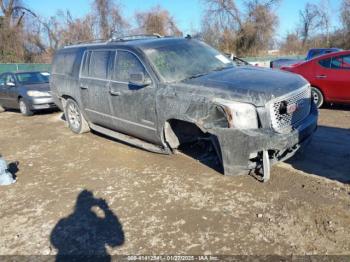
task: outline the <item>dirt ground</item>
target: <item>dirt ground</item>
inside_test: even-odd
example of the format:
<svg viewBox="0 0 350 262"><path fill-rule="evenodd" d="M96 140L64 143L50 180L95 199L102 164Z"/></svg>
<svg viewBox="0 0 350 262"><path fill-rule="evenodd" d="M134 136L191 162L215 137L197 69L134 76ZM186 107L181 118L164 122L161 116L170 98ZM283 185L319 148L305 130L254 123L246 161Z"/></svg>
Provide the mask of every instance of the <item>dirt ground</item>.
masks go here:
<svg viewBox="0 0 350 262"><path fill-rule="evenodd" d="M174 254L259 255L350 254L350 108L340 107L320 110L320 126L311 144L305 151L286 163L273 166L271 180L265 185L248 176L226 177L193 159L183 154L167 156L146 152L93 133L74 135L65 125L59 112L38 114L32 117L24 117L16 112L5 112L0 114L0 153L11 165L11 170L16 172L18 181L14 185L0 187L0 255L67 254L87 253L110 254Z"/></svg>

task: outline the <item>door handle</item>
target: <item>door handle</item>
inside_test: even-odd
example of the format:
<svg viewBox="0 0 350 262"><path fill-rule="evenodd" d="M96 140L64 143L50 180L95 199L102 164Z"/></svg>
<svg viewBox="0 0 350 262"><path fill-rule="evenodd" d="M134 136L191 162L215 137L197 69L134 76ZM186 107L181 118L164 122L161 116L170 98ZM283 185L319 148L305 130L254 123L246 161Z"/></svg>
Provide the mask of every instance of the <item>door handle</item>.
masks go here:
<svg viewBox="0 0 350 262"><path fill-rule="evenodd" d="M319 75L315 77L319 79L324 79L328 77L325 75Z"/></svg>
<svg viewBox="0 0 350 262"><path fill-rule="evenodd" d="M86 90L87 88L88 90L88 87L83 85L80 85L80 89Z"/></svg>
<svg viewBox="0 0 350 262"><path fill-rule="evenodd" d="M121 92L117 91L110 90L110 92L109 90L110 95L115 96L120 96L121 94Z"/></svg>

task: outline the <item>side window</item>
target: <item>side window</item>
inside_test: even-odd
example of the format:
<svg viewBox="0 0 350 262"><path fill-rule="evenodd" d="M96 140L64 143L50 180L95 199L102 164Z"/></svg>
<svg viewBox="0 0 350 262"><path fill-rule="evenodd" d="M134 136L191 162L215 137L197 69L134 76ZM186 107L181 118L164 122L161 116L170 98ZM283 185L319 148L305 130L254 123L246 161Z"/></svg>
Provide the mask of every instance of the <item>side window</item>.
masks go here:
<svg viewBox="0 0 350 262"><path fill-rule="evenodd" d="M350 70L350 55L345 55L347 56L343 56L343 62L342 69Z"/></svg>
<svg viewBox="0 0 350 262"><path fill-rule="evenodd" d="M89 68L91 55L91 51L87 51L84 56L82 68L81 72L81 76L85 77L89 76Z"/></svg>
<svg viewBox="0 0 350 262"><path fill-rule="evenodd" d="M67 52L63 53L59 53L56 57L55 55L53 66L52 64L52 73L55 74L68 75L72 75L73 73L73 69L76 58L76 52Z"/></svg>
<svg viewBox="0 0 350 262"><path fill-rule="evenodd" d="M141 62L140 61L135 55L129 52L125 51L117 51L117 54L114 69L113 79L117 81L124 82L130 82L130 74L133 73L143 73L145 77L146 78L150 78Z"/></svg>
<svg viewBox="0 0 350 262"><path fill-rule="evenodd" d="M350 70L350 55L347 55L343 56L335 57L332 59L332 63L331 65L332 69Z"/></svg>
<svg viewBox="0 0 350 262"><path fill-rule="evenodd" d="M319 64L323 67L327 68L331 68L331 66L332 58L328 58L330 59L324 59L319 61Z"/></svg>
<svg viewBox="0 0 350 262"><path fill-rule="evenodd" d="M114 52L110 51L92 51L90 56L89 69L89 76L92 77L104 79L107 79L108 75L108 70L109 58L112 56Z"/></svg>
<svg viewBox="0 0 350 262"><path fill-rule="evenodd" d="M6 77L7 75L6 74L2 74L1 76L0 74L0 86L4 86L6 81Z"/></svg>
<svg viewBox="0 0 350 262"><path fill-rule="evenodd" d="M6 81L4 82L9 83L15 83L15 82L14 78L12 74L7 74Z"/></svg>

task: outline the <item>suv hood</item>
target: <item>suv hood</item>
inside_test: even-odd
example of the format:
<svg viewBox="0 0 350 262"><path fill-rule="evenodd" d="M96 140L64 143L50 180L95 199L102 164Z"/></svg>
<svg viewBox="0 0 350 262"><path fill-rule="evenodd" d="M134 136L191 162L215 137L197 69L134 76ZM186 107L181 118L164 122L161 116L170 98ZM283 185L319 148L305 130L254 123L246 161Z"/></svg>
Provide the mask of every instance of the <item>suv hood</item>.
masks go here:
<svg viewBox="0 0 350 262"><path fill-rule="evenodd" d="M214 72L197 78L186 80L176 84L179 87L186 87L193 94L208 96L218 96L225 99L254 104L256 106L263 106L269 101L277 97L287 94L304 86L309 83L305 79L298 75L277 70L252 67L235 67L223 70L224 71Z"/></svg>

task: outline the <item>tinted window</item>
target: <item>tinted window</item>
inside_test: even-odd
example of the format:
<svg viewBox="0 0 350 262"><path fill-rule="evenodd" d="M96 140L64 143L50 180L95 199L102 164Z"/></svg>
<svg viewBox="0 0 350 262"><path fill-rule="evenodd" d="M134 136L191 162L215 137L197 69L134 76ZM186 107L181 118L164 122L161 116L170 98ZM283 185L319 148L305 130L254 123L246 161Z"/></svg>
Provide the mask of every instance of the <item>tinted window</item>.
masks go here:
<svg viewBox="0 0 350 262"><path fill-rule="evenodd" d="M92 51L90 59L89 68L89 76L97 78L106 79L108 74L108 69L109 57L113 55L113 52L109 51Z"/></svg>
<svg viewBox="0 0 350 262"><path fill-rule="evenodd" d="M309 58L310 60L315 57L319 56L323 54L323 52L319 50L312 50L314 51L310 51Z"/></svg>
<svg viewBox="0 0 350 262"><path fill-rule="evenodd" d="M6 85L5 84L6 74L2 74L4 75L0 75L0 86Z"/></svg>
<svg viewBox="0 0 350 262"><path fill-rule="evenodd" d="M67 74L72 76L74 64L76 57L76 53L74 52L75 53L70 52L72 53L60 53L55 57L54 62L52 66L52 73L57 74L61 74L65 75Z"/></svg>
<svg viewBox="0 0 350 262"><path fill-rule="evenodd" d="M8 83L15 83L15 82L14 78L12 74L7 74L7 76L5 82Z"/></svg>
<svg viewBox="0 0 350 262"><path fill-rule="evenodd" d="M324 59L319 61L319 64L324 67L326 68L330 68L331 66L331 64L332 58L328 58L330 59Z"/></svg>
<svg viewBox="0 0 350 262"><path fill-rule="evenodd" d="M332 60L331 67L333 69L344 69L349 70L350 68L350 55L347 55L345 56L334 57Z"/></svg>
<svg viewBox="0 0 350 262"><path fill-rule="evenodd" d="M147 72L146 72L144 67L137 57L133 54L129 52L125 51L117 51L117 55L114 70L114 75L113 79L117 81L126 82L130 82L130 73L144 73L145 77L147 77Z"/></svg>

